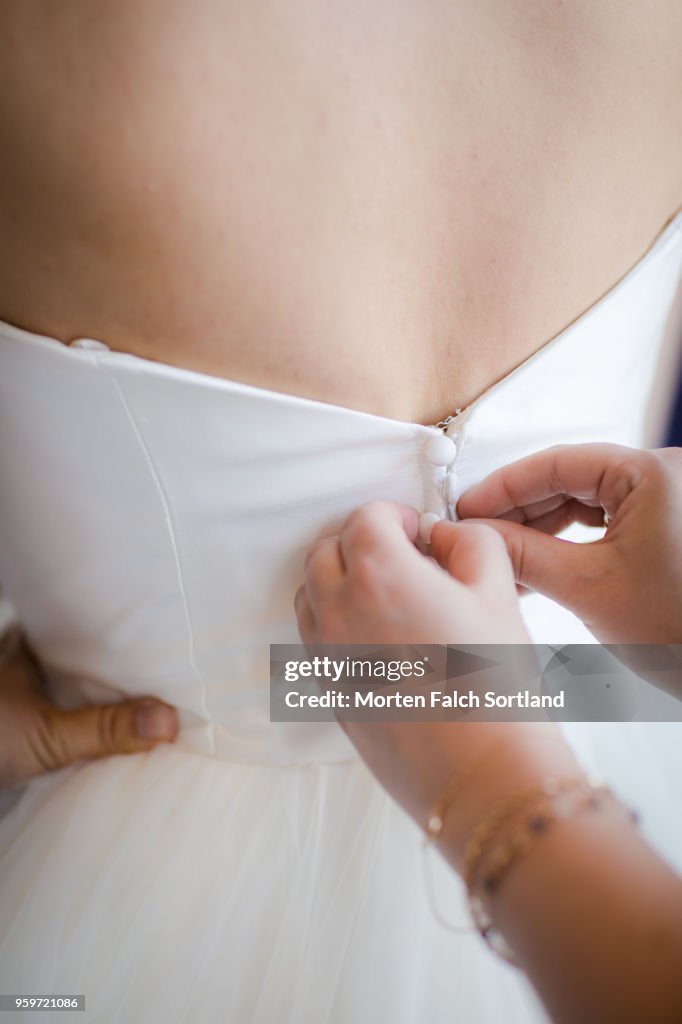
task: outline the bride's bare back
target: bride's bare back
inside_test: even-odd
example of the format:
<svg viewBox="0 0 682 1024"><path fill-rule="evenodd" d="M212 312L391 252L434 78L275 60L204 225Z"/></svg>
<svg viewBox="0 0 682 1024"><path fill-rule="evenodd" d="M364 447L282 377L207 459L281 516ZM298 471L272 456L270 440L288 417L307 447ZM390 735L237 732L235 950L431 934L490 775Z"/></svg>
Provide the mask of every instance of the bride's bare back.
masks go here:
<svg viewBox="0 0 682 1024"><path fill-rule="evenodd" d="M319 3L315 0L117 0L16 0L0 7L0 318L64 340L93 336L122 351L401 418L432 421L467 402L542 344L598 297L637 260L682 200L682 6L675 0L652 4L505 0L422 0Z"/></svg>

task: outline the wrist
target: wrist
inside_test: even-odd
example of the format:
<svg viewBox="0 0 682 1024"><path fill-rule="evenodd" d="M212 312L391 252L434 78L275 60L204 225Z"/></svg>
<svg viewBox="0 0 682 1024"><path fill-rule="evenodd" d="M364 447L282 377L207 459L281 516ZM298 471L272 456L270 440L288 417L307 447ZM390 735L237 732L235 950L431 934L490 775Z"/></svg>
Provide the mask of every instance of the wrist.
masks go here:
<svg viewBox="0 0 682 1024"><path fill-rule="evenodd" d="M549 777L583 775L582 770L575 756L556 726L539 723L497 727L498 736L490 736L490 727L483 736L470 735L463 744L461 755L463 785L456 798L443 812L443 827L436 839L436 843L443 855L457 871L461 872L468 843L479 822L492 807L514 791L540 784ZM482 744L491 750L491 757L480 759ZM474 769L464 778L467 763L472 764L472 758L476 760ZM467 727L475 731L476 722Z"/></svg>

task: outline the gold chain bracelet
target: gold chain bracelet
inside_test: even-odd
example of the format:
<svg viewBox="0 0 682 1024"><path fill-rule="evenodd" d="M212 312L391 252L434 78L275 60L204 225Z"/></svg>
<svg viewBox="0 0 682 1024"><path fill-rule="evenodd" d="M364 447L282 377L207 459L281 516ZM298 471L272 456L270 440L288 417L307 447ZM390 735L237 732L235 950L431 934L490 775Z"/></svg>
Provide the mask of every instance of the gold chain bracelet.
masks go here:
<svg viewBox="0 0 682 1024"><path fill-rule="evenodd" d="M471 871L467 884L469 907L475 926L490 948L509 963L516 964L513 952L497 928L484 903L485 897L489 899L497 892L513 866L531 850L537 840L559 821L571 818L586 811L599 811L609 803L622 807L633 823L638 823L638 814L623 805L608 787L600 783L587 779L557 791L555 786L544 786L526 806L526 812L520 826L512 832L508 839L498 844L487 844L487 854L482 852Z"/></svg>
<svg viewBox="0 0 682 1024"><path fill-rule="evenodd" d="M474 758L462 769L458 769L451 778L439 799L434 803L428 815L423 828L427 839L435 839L443 830L447 812L466 782L489 763L498 751L509 743L508 739L502 737L486 746L480 755Z"/></svg>
<svg viewBox="0 0 682 1024"><path fill-rule="evenodd" d="M499 800L477 825L470 838L465 851L461 874L468 890L471 886L472 880L480 863L491 843L502 828L528 805L542 797L554 798L569 790L585 786L589 784L585 776L551 777L540 783L514 790Z"/></svg>

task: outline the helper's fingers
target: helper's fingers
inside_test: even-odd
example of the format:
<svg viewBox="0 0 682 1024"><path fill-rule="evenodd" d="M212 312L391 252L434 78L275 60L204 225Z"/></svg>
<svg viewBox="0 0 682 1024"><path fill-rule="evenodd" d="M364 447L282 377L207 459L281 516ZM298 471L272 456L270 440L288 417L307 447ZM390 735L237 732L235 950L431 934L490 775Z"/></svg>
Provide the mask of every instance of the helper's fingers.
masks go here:
<svg viewBox="0 0 682 1024"><path fill-rule="evenodd" d="M596 528L604 526L604 512L601 506L595 507L588 506L574 499L570 499L560 504L552 510L527 519L524 525L547 534L558 534L573 524L578 523Z"/></svg>
<svg viewBox="0 0 682 1024"><path fill-rule="evenodd" d="M317 541L309 551L306 557L304 566L306 591L312 603L320 596L335 588L344 577L346 570L338 537L329 537Z"/></svg>
<svg viewBox="0 0 682 1024"><path fill-rule="evenodd" d="M594 580L599 578L602 562L600 541L590 544L576 543L554 537L530 527L498 519L488 520L481 524L496 531L505 542L517 584L541 593L574 611L582 610L585 600L594 595Z"/></svg>
<svg viewBox="0 0 682 1024"><path fill-rule="evenodd" d="M306 591L305 587L301 585L296 592L294 600L294 607L300 636L304 644L313 642L315 635L315 622Z"/></svg>
<svg viewBox="0 0 682 1024"><path fill-rule="evenodd" d="M177 715L175 709L151 697L142 700L121 702L111 705L97 705L75 710L62 710L54 708L42 714L33 745L35 754L43 770L51 770L62 767L78 760L145 751L151 749L159 742L173 742L178 732Z"/></svg>
<svg viewBox="0 0 682 1024"><path fill-rule="evenodd" d="M350 572L354 564L368 556L394 558L407 554L410 558L419 554L413 546L418 534L418 515L415 509L392 502L374 501L360 507L350 515L343 527L340 535L341 555Z"/></svg>
<svg viewBox="0 0 682 1024"><path fill-rule="evenodd" d="M433 528L431 536L431 554L442 567L455 579L467 585L483 584L493 577L497 582L502 578L513 582L509 557L503 539L486 524L474 523L454 523L440 520Z"/></svg>
<svg viewBox="0 0 682 1024"><path fill-rule="evenodd" d="M533 455L498 470L465 493L458 502L458 513L463 519L508 517L516 510L522 510L524 520L533 513L533 507L558 495L578 499L584 504L600 505L612 518L622 502L640 479L642 463L649 453L610 444L587 444L558 446Z"/></svg>
<svg viewBox="0 0 682 1024"><path fill-rule="evenodd" d="M561 493L549 497L512 510L501 517L509 521L535 526L537 522L567 504L573 502L582 509L595 510L595 517L603 516L603 510L597 499L588 499L581 501Z"/></svg>

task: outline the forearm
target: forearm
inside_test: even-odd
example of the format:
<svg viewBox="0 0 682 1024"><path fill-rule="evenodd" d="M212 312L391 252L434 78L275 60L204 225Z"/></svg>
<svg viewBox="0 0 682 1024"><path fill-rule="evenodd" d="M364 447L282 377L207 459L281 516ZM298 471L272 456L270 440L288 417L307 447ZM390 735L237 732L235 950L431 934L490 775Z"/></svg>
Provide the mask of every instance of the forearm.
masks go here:
<svg viewBox="0 0 682 1024"><path fill-rule="evenodd" d="M568 1024L641 1024L642 1020L664 1024L682 1021L682 883L636 832L617 807L563 821L537 842L529 854L511 871L491 907L497 925L513 949L520 966L527 972L556 1022Z"/></svg>
<svg viewBox="0 0 682 1024"><path fill-rule="evenodd" d="M498 890L485 902L488 910L555 1020L564 1024L629 1024L646 1020L664 1024L682 1019L682 882L644 841L620 805L608 803L596 810L588 809L554 822L508 870ZM512 743L468 784L466 792L449 810L439 847L457 870L462 870L473 829L490 808L513 792L552 776L580 778L581 772L568 747L553 732L528 730L524 744Z"/></svg>

